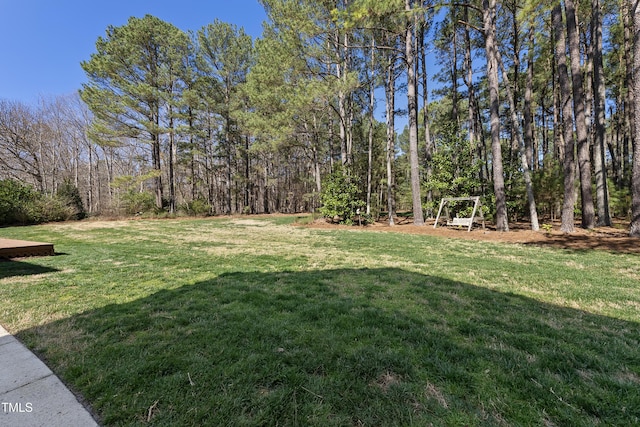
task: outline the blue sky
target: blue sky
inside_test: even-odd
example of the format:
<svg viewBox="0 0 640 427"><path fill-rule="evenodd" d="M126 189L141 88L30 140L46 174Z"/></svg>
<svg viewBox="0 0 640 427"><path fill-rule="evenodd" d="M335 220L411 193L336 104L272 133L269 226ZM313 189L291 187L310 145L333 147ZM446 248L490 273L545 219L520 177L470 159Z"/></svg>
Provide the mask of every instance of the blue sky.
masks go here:
<svg viewBox="0 0 640 427"><path fill-rule="evenodd" d="M29 104L37 101L40 96L46 97L71 94L78 90L86 79L79 62L88 59L95 50L95 42L99 36L103 36L108 25L121 26L132 16L141 17L149 13L184 30L196 30L217 19L243 27L247 33L255 38L262 34L262 22L267 18L262 5L256 0L112 0L108 1L78 0L0 0L0 99L19 101Z"/></svg>

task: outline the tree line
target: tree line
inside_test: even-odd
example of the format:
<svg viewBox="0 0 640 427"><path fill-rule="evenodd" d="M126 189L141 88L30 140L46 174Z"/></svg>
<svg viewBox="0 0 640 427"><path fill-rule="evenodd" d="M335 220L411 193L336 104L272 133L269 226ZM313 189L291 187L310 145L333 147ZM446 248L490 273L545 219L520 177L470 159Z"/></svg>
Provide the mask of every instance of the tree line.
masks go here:
<svg viewBox="0 0 640 427"><path fill-rule="evenodd" d="M629 218L631 235L640 235L640 169L638 136L640 86L639 5L626 0L566 0L559 2L476 0L448 4L413 0L261 0L268 17L262 36L253 40L243 29L217 20L196 31L185 32L153 16L131 17L123 27L109 26L96 43L96 51L81 65L89 79L76 96L49 98L32 107L10 100L0 101L0 177L28 183L44 194L54 194L60 186L72 183L79 191L88 213L137 212L217 214L311 211L322 206L327 215L351 221L357 208L369 219L384 216L392 224L397 211L410 210L415 224L423 224L442 196L482 195L498 230L508 231L510 221L526 218L536 230L539 221L560 219L562 231L571 232L578 217L583 228L610 225L613 217ZM408 122L403 132L395 134L397 120ZM375 119L384 110L384 123Z"/></svg>

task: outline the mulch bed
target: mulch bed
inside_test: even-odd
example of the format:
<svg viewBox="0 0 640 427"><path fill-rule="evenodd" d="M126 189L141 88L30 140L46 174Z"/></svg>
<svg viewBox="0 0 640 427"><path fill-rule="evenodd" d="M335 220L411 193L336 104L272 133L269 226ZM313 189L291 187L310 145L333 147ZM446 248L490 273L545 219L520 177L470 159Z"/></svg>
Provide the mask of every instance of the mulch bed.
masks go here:
<svg viewBox="0 0 640 427"><path fill-rule="evenodd" d="M640 239L628 237L628 225L621 222L615 223L613 227L601 227L590 230L581 229L578 222L573 233L564 233L560 231L560 222L552 222L553 229L548 232L542 230L535 232L530 230L530 223L526 222L509 223L510 232L499 232L490 224L484 229L480 226L475 226L473 230L468 232L466 227L462 228L439 226L434 229L433 220L425 222L425 226L414 226L411 218L399 218L395 226L389 226L387 222L381 221L360 228L373 231L406 233L438 236L442 237L533 245L575 250L587 250L592 249L623 253L640 253ZM321 219L307 226L314 228L332 228L339 229L358 228L358 226L348 226L333 224Z"/></svg>

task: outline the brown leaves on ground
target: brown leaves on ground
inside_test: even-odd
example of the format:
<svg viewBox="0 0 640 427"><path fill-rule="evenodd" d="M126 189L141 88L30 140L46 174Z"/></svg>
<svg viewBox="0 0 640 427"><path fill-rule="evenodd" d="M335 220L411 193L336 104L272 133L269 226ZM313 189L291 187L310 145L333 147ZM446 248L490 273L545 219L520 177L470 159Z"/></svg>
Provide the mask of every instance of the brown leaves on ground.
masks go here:
<svg viewBox="0 0 640 427"><path fill-rule="evenodd" d="M362 227L354 226L346 226L331 224L321 219L308 226L315 228L362 229L374 231L405 233L437 236L441 237L521 244L575 250L587 250L592 249L623 253L640 253L640 239L629 237L628 232L623 223L616 223L614 227L601 227L590 230L582 229L577 223L573 233L564 233L560 231L560 222L549 223L553 228L549 231L542 230L535 232L530 229L530 224L525 222L509 223L510 232L499 232L489 223L484 230L481 225L474 225L473 231L468 232L466 227L451 227L443 226L433 227L433 220L425 222L424 226L414 226L412 220L403 218L393 226L389 226L387 222L382 221Z"/></svg>

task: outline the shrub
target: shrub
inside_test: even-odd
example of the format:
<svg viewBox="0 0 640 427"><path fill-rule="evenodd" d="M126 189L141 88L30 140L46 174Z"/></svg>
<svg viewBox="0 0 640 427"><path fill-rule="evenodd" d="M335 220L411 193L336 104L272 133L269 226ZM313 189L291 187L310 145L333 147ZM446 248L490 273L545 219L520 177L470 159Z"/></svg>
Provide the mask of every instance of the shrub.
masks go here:
<svg viewBox="0 0 640 427"><path fill-rule="evenodd" d="M75 209L67 205L63 199L56 197L41 196L34 200L28 207L28 212L31 223L38 223L58 221L65 221L74 219Z"/></svg>
<svg viewBox="0 0 640 427"><path fill-rule="evenodd" d="M59 186L56 195L57 198L66 211L68 216L66 219L71 219L78 220L86 218L87 215L78 188L67 179L63 184Z"/></svg>
<svg viewBox="0 0 640 427"><path fill-rule="evenodd" d="M0 180L0 225L25 224L32 222L29 213L29 207L39 196L32 186L23 184L17 181L10 179Z"/></svg>
<svg viewBox="0 0 640 427"><path fill-rule="evenodd" d="M64 188L54 197L47 196L36 191L32 186L14 180L6 179L0 181L0 225L18 225L35 224L54 221L62 221L84 217L84 209L77 189L73 186Z"/></svg>
<svg viewBox="0 0 640 427"><path fill-rule="evenodd" d="M539 215L550 219L554 219L561 215L564 190L562 166L556 160L555 162L549 154L544 160L544 167L533 172L532 176L534 187L534 193Z"/></svg>
<svg viewBox="0 0 640 427"><path fill-rule="evenodd" d="M612 217L619 218L630 219L632 199L630 189L626 186L622 188L616 188L612 180L607 180L608 184L610 214Z"/></svg>
<svg viewBox="0 0 640 427"><path fill-rule="evenodd" d="M432 170L432 175L426 182L425 191L433 191L436 198L445 197L464 197L478 194L483 185L479 177L481 164L474 156L473 148L469 146L469 142L459 133L456 126L450 124L444 128L442 139L439 143L438 150L434 152L431 160ZM436 210L438 206L428 205L426 209Z"/></svg>
<svg viewBox="0 0 640 427"><path fill-rule="evenodd" d="M188 202L184 203L180 208L185 214L193 216L205 216L211 214L211 206L208 201L202 198L198 198Z"/></svg>
<svg viewBox="0 0 640 427"><path fill-rule="evenodd" d="M358 189L356 185L343 171L339 169L334 172L324 180L320 196L320 200L322 205L319 210L324 217L333 221L337 218L339 223L349 224L353 224L356 215L356 211L363 208L364 204L358 197Z"/></svg>
<svg viewBox="0 0 640 427"><path fill-rule="evenodd" d="M119 198L126 213L132 215L155 210L155 196L151 193L147 191L138 191L132 188L130 188Z"/></svg>

